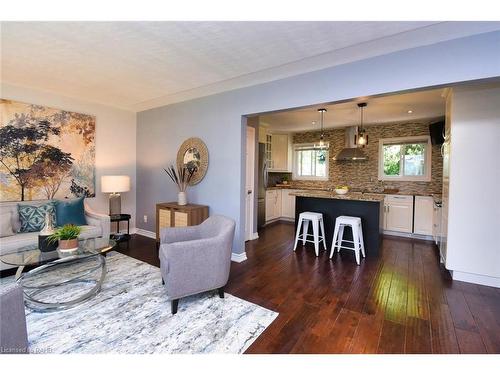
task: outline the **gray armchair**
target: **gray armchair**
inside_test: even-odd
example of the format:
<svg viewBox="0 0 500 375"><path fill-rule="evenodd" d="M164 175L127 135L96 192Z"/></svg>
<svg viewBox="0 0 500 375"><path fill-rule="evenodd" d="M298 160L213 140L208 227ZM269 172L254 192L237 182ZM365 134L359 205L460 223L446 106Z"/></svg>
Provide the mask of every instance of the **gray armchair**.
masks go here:
<svg viewBox="0 0 500 375"><path fill-rule="evenodd" d="M162 281L166 286L168 295L172 305L172 315L177 312L179 299L191 295L206 291L218 289L220 298L224 298L224 287L228 281L230 268L232 247L235 228L235 222L231 219L221 216L212 216L197 226L162 228L160 234L160 246L159 253Z"/></svg>
<svg viewBox="0 0 500 375"><path fill-rule="evenodd" d="M22 287L16 284L12 284L4 288L0 293L0 353L7 354L28 353L28 342L25 311Z"/></svg>

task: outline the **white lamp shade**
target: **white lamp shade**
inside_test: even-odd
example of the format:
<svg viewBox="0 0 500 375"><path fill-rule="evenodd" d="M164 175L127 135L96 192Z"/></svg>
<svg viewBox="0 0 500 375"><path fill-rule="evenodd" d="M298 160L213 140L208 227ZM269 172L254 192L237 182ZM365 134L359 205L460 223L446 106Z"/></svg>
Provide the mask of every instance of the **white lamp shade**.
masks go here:
<svg viewBox="0 0 500 375"><path fill-rule="evenodd" d="M130 177L125 175L111 175L107 176L101 176L101 191L104 193L114 193L125 192L130 191Z"/></svg>

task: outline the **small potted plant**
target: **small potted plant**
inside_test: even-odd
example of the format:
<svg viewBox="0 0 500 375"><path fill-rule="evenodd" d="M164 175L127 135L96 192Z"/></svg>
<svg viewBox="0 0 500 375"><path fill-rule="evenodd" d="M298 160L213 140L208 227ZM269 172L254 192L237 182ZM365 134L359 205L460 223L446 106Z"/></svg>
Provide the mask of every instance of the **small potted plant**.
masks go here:
<svg viewBox="0 0 500 375"><path fill-rule="evenodd" d="M282 178L282 183L283 185L287 185L289 182L289 177L286 175L285 174Z"/></svg>
<svg viewBox="0 0 500 375"><path fill-rule="evenodd" d="M172 165L167 169L163 169L171 179L177 186L179 190L178 195L178 205L186 205L187 203L186 190L194 174L195 169L189 169L184 166L176 168Z"/></svg>
<svg viewBox="0 0 500 375"><path fill-rule="evenodd" d="M48 241L51 243L59 242L59 246L58 249L63 252L67 252L72 251L78 249L78 237L81 232L81 228L73 224L67 224L62 227L56 229L53 234L48 237Z"/></svg>

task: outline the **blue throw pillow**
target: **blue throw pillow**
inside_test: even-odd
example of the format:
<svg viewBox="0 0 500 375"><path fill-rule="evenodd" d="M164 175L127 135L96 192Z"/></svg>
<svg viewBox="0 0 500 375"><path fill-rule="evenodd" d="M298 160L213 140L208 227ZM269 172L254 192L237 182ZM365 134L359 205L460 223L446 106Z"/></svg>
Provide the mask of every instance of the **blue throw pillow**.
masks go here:
<svg viewBox="0 0 500 375"><path fill-rule="evenodd" d="M19 218L21 225L19 232L36 232L41 231L45 223L45 216L46 212L50 212L52 215L52 222L55 224L56 220L54 202L49 202L40 206L36 206L25 204L18 204L18 208Z"/></svg>
<svg viewBox="0 0 500 375"><path fill-rule="evenodd" d="M55 205L56 213L56 218L57 226L60 227L66 224L73 224L78 226L82 225L86 225L85 213L84 206L84 197L83 197L72 200L60 200L56 201Z"/></svg>

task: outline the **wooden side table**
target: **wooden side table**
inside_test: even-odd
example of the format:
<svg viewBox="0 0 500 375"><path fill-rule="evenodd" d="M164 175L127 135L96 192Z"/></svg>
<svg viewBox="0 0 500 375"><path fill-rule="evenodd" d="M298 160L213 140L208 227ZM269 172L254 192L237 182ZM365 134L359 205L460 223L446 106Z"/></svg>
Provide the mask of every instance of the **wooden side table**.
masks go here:
<svg viewBox="0 0 500 375"><path fill-rule="evenodd" d="M166 203L158 203L156 206L156 240L159 242L160 229L164 227L175 227L192 226L200 224L209 217L209 207L204 205L190 204L182 206L177 204L177 202L168 202Z"/></svg>
<svg viewBox="0 0 500 375"><path fill-rule="evenodd" d="M119 226L121 221L127 221L127 234L123 235L114 235L111 237L118 242L123 241L128 241L130 238L130 223L131 215L129 214L119 214L115 215L110 215L110 221L112 222L116 222L117 230L117 234L121 231L120 230Z"/></svg>

